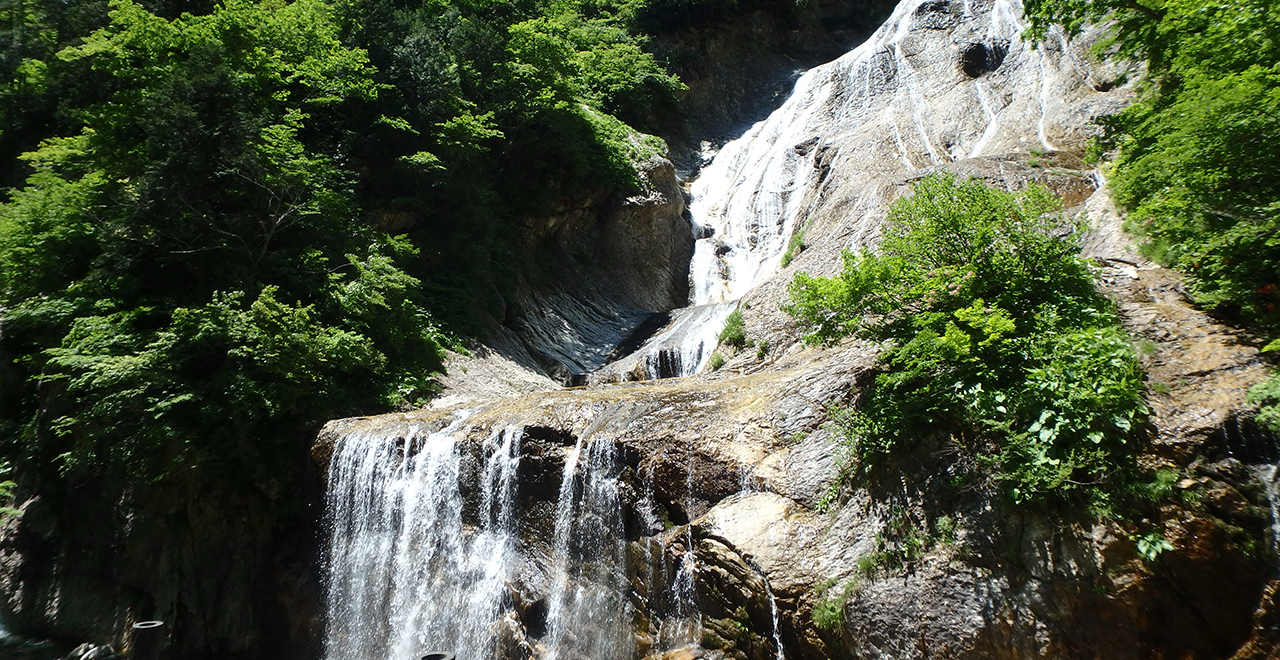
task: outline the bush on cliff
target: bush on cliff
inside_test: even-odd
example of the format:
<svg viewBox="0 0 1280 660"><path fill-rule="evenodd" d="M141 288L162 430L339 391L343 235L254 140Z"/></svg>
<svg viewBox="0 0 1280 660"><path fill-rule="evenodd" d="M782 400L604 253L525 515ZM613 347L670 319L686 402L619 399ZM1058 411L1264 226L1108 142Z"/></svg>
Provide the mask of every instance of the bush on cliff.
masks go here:
<svg viewBox="0 0 1280 660"><path fill-rule="evenodd" d="M997 482L1015 503L1070 497L1082 492L1101 505L1130 469L1131 446L1146 417L1142 371L1109 303L1095 288L1087 264L1077 256L1079 227L1064 227L1057 198L1037 184L1013 195L942 172L922 179L891 206L879 252L845 253L842 273L828 278L798 273L789 286L790 302L783 307L806 329L808 342L832 343L851 335L886 345L873 386L860 394L859 408L842 421L852 452L851 472L861 474L928 437L949 436L978 471Z"/></svg>
<svg viewBox="0 0 1280 660"><path fill-rule="evenodd" d="M1273 338L1280 332L1280 176L1280 18L1280 5L1270 0L1241 0L1219 3L1182 0L1027 0L1028 38L1043 40L1053 24L1074 35L1088 22L1109 24L1110 36L1097 53L1104 58L1134 58L1147 66L1138 100L1121 113L1102 119L1106 132L1100 144L1116 151L1112 185L1117 201L1129 211L1130 228L1144 238L1144 253L1185 273L1194 299L1217 314ZM1255 389L1251 400L1262 406L1261 423L1280 433L1274 410L1280 375Z"/></svg>

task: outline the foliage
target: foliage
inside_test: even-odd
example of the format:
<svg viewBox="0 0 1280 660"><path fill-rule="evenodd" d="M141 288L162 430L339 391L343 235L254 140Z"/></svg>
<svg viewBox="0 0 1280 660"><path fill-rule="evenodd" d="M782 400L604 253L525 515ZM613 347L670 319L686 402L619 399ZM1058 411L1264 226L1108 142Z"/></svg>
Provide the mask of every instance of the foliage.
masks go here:
<svg viewBox="0 0 1280 660"><path fill-rule="evenodd" d="M1260 407L1255 420L1261 426L1275 433L1280 433L1280 375L1272 375L1269 379L1251 387L1248 396L1248 403Z"/></svg>
<svg viewBox="0 0 1280 660"><path fill-rule="evenodd" d="M318 0L116 0L68 4L54 0L0 0L0 159L0 184L17 186L0 200L0 452L38 470L53 464L70 476L116 471L137 484L203 466L202 474L261 483L289 475L314 425L328 418L421 403L432 394L446 336L436 317L464 329L486 310L499 310L516 277L517 218L554 209L566 194L637 187L634 164L666 148L623 122L648 120L681 85L648 54L634 28L636 3L567 0L548 3L362 0L334 4Z"/></svg>
<svg viewBox="0 0 1280 660"><path fill-rule="evenodd" d="M1145 535L1133 537L1139 554L1149 562L1155 562L1161 554L1166 551L1173 550L1174 546L1158 532L1151 532Z"/></svg>
<svg viewBox="0 0 1280 660"><path fill-rule="evenodd" d="M842 587L837 588L837 581L833 579L816 586L815 593L817 600L813 608L811 615L813 621L821 630L834 634L839 633L845 621L844 607L860 586L856 579L847 580Z"/></svg>
<svg viewBox="0 0 1280 660"><path fill-rule="evenodd" d="M1258 66L1219 76L1203 76L1185 82L1177 93L1166 95L1159 108L1141 104L1127 111L1122 118L1133 123L1133 136L1124 138L1113 184L1118 201L1131 209L1130 220L1148 239L1145 252L1186 272L1197 301L1221 313L1273 330L1280 327L1280 277L1280 185L1273 175L1280 156L1280 65L1268 68Z"/></svg>
<svg viewBox="0 0 1280 660"><path fill-rule="evenodd" d="M871 577L877 570L902 568L921 559L934 545L943 540L941 535L929 534L927 522L919 524L907 510L899 506L892 506L884 527L876 536L876 549L870 554L859 559L858 568L861 575ZM944 527L949 534L954 531L949 518L945 518Z"/></svg>
<svg viewBox="0 0 1280 660"><path fill-rule="evenodd" d="M1210 3L1193 0L1036 0L1027 2L1030 38L1043 39L1051 25L1063 25L1071 33L1087 22L1113 21L1111 37L1101 52L1108 57L1137 57L1149 71L1139 101L1118 115L1103 120L1108 130L1102 145L1118 150L1112 184L1118 201L1129 210L1132 226L1148 238L1147 254L1184 271L1198 301L1228 317L1271 333L1280 328L1280 281L1280 240L1276 239L1280 188L1273 174L1280 165L1280 8L1268 0Z"/></svg>
<svg viewBox="0 0 1280 660"><path fill-rule="evenodd" d="M129 0L115 1L108 24L57 55L60 62L83 62L109 93L79 111L82 127L74 136L48 139L23 159L35 170L0 210L0 306L4 311L4 341L27 383L5 383L5 390L22 389L16 417L25 421L5 439L7 453L42 464L52 460L69 475L116 470L135 479L158 479L202 465L216 473L264 484L297 456L300 429L332 416L382 408L427 397L444 341L423 305L420 282L397 265L413 258L417 250L358 221L343 141L322 137L352 107L373 101L379 91L364 51L343 46L330 7L319 0L261 4L230 0L208 14L165 20Z"/></svg>
<svg viewBox="0 0 1280 660"><path fill-rule="evenodd" d="M718 352L713 353L709 361L709 365L712 370L718 370L724 365L726 360L722 354Z"/></svg>
<svg viewBox="0 0 1280 660"><path fill-rule="evenodd" d="M741 310L735 309L726 319L724 327L718 336L719 342L724 345L733 346L737 348L742 348L746 346L747 342L744 323Z"/></svg>
<svg viewBox="0 0 1280 660"><path fill-rule="evenodd" d="M879 252L846 253L843 271L830 279L798 273L789 286L790 303L783 306L806 330L810 343L832 343L851 335L886 344L874 385L861 395L860 408L841 423L852 447L852 472L865 473L886 459L938 434L950 435L978 468L1000 484L1015 503L1082 493L1095 497L1114 487L1130 468L1129 443L1146 418L1141 369L1106 299L1096 292L1086 263L1077 256L1079 227L1064 227L1055 197L1037 185L1013 195L941 172L921 179L891 207Z"/></svg>
<svg viewBox="0 0 1280 660"><path fill-rule="evenodd" d="M804 250L806 246L804 242L805 227L801 227L791 238L781 260L781 266L786 267L791 263L795 256Z"/></svg>
<svg viewBox="0 0 1280 660"><path fill-rule="evenodd" d="M862 587L865 580L872 578L879 572L904 568L921 559L938 545L951 546L955 544L955 522L950 516L939 516L931 525L927 519L920 523L905 507L894 505L889 508L884 527L875 537L875 551L858 558L856 575L846 581L837 589L838 580L833 578L815 587L816 602L811 614L812 619L819 628L829 633L838 633L845 620L844 607Z"/></svg>

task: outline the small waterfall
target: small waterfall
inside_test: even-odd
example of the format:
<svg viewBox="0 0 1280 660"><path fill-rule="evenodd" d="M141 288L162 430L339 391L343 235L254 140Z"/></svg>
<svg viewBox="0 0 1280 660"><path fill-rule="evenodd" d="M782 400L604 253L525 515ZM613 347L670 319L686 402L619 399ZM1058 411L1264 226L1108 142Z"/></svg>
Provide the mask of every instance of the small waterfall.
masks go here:
<svg viewBox="0 0 1280 660"><path fill-rule="evenodd" d="M440 431L424 434L410 428L399 443L382 436L356 435L343 438L334 446L327 505L332 535L329 551L328 610L326 660L415 660L433 649L455 653L460 660L477 660L494 656L497 642L493 624L508 606L508 584L516 556L514 483L519 461L519 429L505 429L488 440L480 476L481 495L478 526L470 530L463 523L464 502L460 483L462 456L454 435L465 418L464 414Z"/></svg>
<svg viewBox="0 0 1280 660"><path fill-rule="evenodd" d="M518 645L527 636L515 607L517 570L533 558L518 537L517 485L522 428L510 427L493 434L482 446L478 468L469 471L458 432L467 417L463 413L441 430L429 434L409 427L396 439L383 434L352 434L337 441L331 463L327 507L332 535L329 554L326 660L416 660L432 650L453 653L461 660L486 660L508 656L513 638ZM625 532L619 482L621 465L612 442L579 440L565 462L550 546L550 580L545 597L545 633L539 650L527 645L522 652L548 660L624 660L634 655L625 567Z"/></svg>
<svg viewBox="0 0 1280 660"><path fill-rule="evenodd" d="M1263 483L1269 503L1272 520L1271 525L1272 551L1275 556L1280 557L1280 464L1270 464L1255 469L1256 477Z"/></svg>
<svg viewBox="0 0 1280 660"><path fill-rule="evenodd" d="M781 637L779 621L779 611L777 606L776 599L766 579L766 592L768 596L770 604L772 620L772 635L775 645L777 660L786 660L785 652Z"/></svg>
<svg viewBox="0 0 1280 660"><path fill-rule="evenodd" d="M685 549L670 584L670 615L664 620L659 633L659 644L665 649L700 646L702 636L702 613L698 606L696 585L697 575L696 547L693 532L691 501L693 489L694 454L692 444L686 446L685 511L689 519L684 529L683 545Z"/></svg>
<svg viewBox="0 0 1280 660"><path fill-rule="evenodd" d="M549 599L545 660L621 660L632 655L634 647L629 634L630 615L625 570L625 535L618 480L620 471L614 445L604 441L594 442L580 438L565 465L556 512L554 549L557 575Z"/></svg>
<svg viewBox="0 0 1280 660"><path fill-rule="evenodd" d="M785 652L781 637L779 611L775 597L766 574L756 561L748 556L742 555L745 561L760 577L764 586L765 593L769 601L772 625L772 638L775 644L776 660L785 660Z"/></svg>
<svg viewBox="0 0 1280 660"><path fill-rule="evenodd" d="M648 342L644 366L647 377L653 379L683 376L698 373L709 361L717 341L717 335L723 327L727 317L737 307L734 303L697 306L676 310L668 327Z"/></svg>

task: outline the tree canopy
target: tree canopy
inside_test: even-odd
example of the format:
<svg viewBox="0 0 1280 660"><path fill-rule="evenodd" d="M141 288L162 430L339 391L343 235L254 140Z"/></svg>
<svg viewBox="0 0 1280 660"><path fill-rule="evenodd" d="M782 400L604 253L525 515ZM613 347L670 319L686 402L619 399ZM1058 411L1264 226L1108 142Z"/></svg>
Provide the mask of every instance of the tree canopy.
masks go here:
<svg viewBox="0 0 1280 660"><path fill-rule="evenodd" d="M624 122L644 122L681 84L642 49L643 39L632 27L634 8L606 2L323 0L134 1L78 2L70 12L57 0L2 0L3 48L0 52L1 183L14 186L0 201L0 450L9 457L76 476L122 468L142 479L161 479L197 465L256 483L302 454L305 432L327 418L420 403L430 396L444 346L472 328L479 309L499 309L515 275L514 244L519 217L553 209L563 196L601 188L629 191L637 184L632 162L663 146Z"/></svg>

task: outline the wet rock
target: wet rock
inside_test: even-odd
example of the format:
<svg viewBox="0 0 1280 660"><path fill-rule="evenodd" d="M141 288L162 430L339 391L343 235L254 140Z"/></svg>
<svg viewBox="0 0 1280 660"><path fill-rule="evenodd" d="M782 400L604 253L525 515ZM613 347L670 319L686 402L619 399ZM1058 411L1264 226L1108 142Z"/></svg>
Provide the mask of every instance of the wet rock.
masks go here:
<svg viewBox="0 0 1280 660"><path fill-rule="evenodd" d="M1259 606L1254 615L1252 637L1232 656L1232 660L1268 660L1280 656L1280 580L1272 580L1267 585Z"/></svg>
<svg viewBox="0 0 1280 660"><path fill-rule="evenodd" d="M513 613L504 614L494 625L495 647L495 657L505 660L528 660L536 656L536 650L533 644L529 641L524 627Z"/></svg>
<svg viewBox="0 0 1280 660"><path fill-rule="evenodd" d="M493 329L501 353L520 366L532 363L560 384L572 384L576 377L602 366L617 347L652 315L684 305L688 289L687 270L694 242L684 212L684 195L677 182L672 163L657 155L638 165L643 189L639 195L625 198L609 197L575 201L575 206L553 216L525 220L523 278L503 321L506 330ZM516 393L516 388L507 388L506 394Z"/></svg>
<svg viewBox="0 0 1280 660"><path fill-rule="evenodd" d="M89 643L85 643L75 648L71 653L66 656L66 660L117 660L121 656L117 656L113 647L106 645L99 646Z"/></svg>

